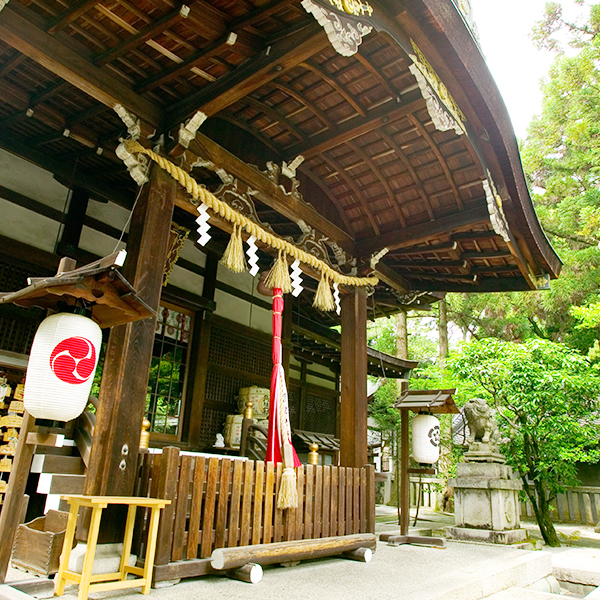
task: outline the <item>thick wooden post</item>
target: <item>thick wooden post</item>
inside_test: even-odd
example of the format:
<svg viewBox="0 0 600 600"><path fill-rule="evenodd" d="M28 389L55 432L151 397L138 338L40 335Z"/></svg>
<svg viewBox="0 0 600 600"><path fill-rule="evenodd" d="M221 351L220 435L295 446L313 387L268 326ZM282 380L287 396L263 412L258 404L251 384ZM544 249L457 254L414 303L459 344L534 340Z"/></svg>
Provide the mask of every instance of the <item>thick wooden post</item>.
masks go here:
<svg viewBox="0 0 600 600"><path fill-rule="evenodd" d="M408 472L409 464L409 418L408 409L400 408L401 418L401 437L400 460L400 535L408 535L410 512L410 476Z"/></svg>
<svg viewBox="0 0 600 600"><path fill-rule="evenodd" d="M194 324L192 343L193 350L190 364L192 379L190 393L188 397L191 401L186 402L186 420L188 424L188 442L191 448L200 448L203 413L206 391L206 386L209 356L209 349L211 334L211 327L210 314L203 313L197 315ZM207 253L206 258L202 297L208 300L214 301L215 296L219 259L214 253Z"/></svg>
<svg viewBox="0 0 600 600"><path fill-rule="evenodd" d="M144 415L156 320L151 318L112 328L109 338L99 396L99 403L85 485L85 493L91 495L132 495L134 488L140 436ZM149 181L142 191L133 213L127 247L128 255L123 270L125 276L138 292L142 299L154 309L159 307L164 269L176 189L176 183L168 174L157 166L153 166Z"/></svg>
<svg viewBox="0 0 600 600"><path fill-rule="evenodd" d="M8 488L0 515L0 555L0 584L4 583L10 560L15 536L19 525L27 482L35 449L34 445L27 444L27 435L35 429L35 418L25 411L23 418L8 484Z"/></svg>
<svg viewBox="0 0 600 600"><path fill-rule="evenodd" d="M367 463L367 337L366 333L367 311L367 293L365 288L355 288L341 300L341 399L340 432L340 465L348 467L361 467Z"/></svg>

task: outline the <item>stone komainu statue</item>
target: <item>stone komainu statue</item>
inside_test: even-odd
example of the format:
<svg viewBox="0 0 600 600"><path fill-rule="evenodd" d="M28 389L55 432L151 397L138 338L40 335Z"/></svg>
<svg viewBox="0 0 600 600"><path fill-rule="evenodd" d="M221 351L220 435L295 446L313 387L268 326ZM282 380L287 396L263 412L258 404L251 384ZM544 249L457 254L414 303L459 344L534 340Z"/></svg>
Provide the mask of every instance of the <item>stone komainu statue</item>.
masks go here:
<svg viewBox="0 0 600 600"><path fill-rule="evenodd" d="M468 443L472 444L475 440L479 440L484 443L488 443L493 446L497 446L500 436L498 426L493 417L489 406L485 400L480 398L475 398L466 403L464 407L464 412L470 432Z"/></svg>

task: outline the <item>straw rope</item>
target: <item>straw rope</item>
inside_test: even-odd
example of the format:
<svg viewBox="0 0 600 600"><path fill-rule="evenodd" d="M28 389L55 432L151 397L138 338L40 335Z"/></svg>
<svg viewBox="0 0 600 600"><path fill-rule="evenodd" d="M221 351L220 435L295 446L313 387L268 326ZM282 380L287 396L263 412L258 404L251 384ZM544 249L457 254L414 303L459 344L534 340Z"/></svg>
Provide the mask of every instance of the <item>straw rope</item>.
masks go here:
<svg viewBox="0 0 600 600"><path fill-rule="evenodd" d="M147 156L173 177L177 181L196 199L204 203L217 214L234 225L239 227L266 245L276 250L284 252L325 275L332 282L351 287L358 287L375 286L379 280L375 277L354 277L341 274L319 259L285 240L269 232L219 199L208 190L202 187L185 171L171 162L133 140L127 140L123 142L127 150L131 153L143 154Z"/></svg>

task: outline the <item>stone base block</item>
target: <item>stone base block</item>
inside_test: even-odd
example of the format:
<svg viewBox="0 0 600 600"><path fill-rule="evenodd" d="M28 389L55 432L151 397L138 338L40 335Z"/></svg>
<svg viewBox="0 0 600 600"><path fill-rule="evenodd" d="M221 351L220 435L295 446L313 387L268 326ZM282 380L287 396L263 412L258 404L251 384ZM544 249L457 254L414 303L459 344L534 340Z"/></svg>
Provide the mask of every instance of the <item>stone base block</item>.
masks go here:
<svg viewBox="0 0 600 600"><path fill-rule="evenodd" d="M526 530L522 529L505 530L503 531L456 527L450 527L446 529L448 539L455 539L465 541L471 541L492 543L499 544L512 544L521 542L526 539Z"/></svg>
<svg viewBox="0 0 600 600"><path fill-rule="evenodd" d="M92 571L93 574L101 574L117 572L119 569L123 544L118 543L116 544L97 544ZM77 546L71 551L68 570L81 574L83 567L87 545L85 543L79 542ZM129 566L135 566L137 559L136 555L131 554L128 561Z"/></svg>

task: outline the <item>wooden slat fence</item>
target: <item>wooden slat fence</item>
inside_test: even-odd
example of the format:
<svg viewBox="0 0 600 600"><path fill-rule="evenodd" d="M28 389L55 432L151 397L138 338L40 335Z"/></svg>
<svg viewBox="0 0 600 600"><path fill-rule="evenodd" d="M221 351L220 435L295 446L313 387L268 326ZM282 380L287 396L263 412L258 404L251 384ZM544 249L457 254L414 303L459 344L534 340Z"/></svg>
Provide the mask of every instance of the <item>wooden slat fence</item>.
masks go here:
<svg viewBox="0 0 600 600"><path fill-rule="evenodd" d="M208 560L214 548L262 544L275 542L374 532L375 520L375 480L373 467L353 468L305 465L296 470L299 502L298 508L282 511L276 508L276 501L281 480L282 466L269 463L215 457L180 455L178 448L165 448L162 454L142 454L137 495L166 498L173 502L162 513L155 560L157 581L205 574L211 572ZM144 515L139 516L138 530L144 529Z"/></svg>
<svg viewBox="0 0 600 600"><path fill-rule="evenodd" d="M600 487L580 487L568 488L565 493L558 495L556 499L551 503L554 508L551 514L553 520L559 522L569 522L593 525L597 524L600 520ZM534 517L533 509L530 501L521 502L521 513L523 517Z"/></svg>
<svg viewBox="0 0 600 600"><path fill-rule="evenodd" d="M419 477L410 477L410 507L416 507L418 503L419 491L421 496L419 506L422 508L429 508L433 510L436 510L438 502L438 498L442 494L438 491L440 486L441 480L429 477L424 477L419 481Z"/></svg>

